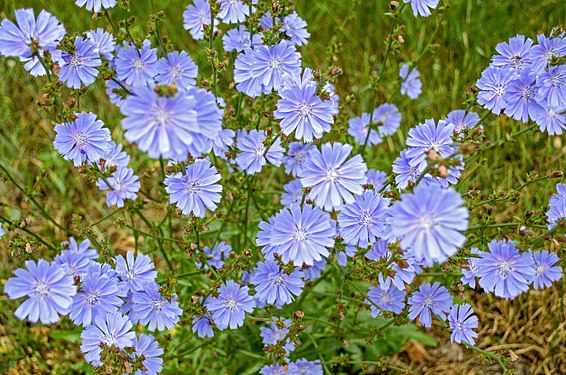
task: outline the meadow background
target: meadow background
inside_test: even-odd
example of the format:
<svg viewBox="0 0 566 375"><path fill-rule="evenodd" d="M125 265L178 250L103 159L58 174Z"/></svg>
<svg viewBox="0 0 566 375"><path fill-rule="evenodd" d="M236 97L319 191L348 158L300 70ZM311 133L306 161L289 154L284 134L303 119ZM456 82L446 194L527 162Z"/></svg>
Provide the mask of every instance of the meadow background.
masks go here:
<svg viewBox="0 0 566 375"><path fill-rule="evenodd" d="M440 119L453 109L465 109L467 96L482 70L488 65L496 44L520 33L535 39L537 34L550 32L552 27L566 24L566 3L562 0L455 0L444 2L447 7L440 19L434 11L430 18L416 20L408 8L403 12L401 23L406 25L404 47L388 61L382 81L384 90L378 94L380 103L391 99L403 114L401 130L372 154L374 166L387 172L402 147L407 129L428 118ZM41 91L41 80L33 78L15 61L2 58L0 62L0 163L11 171L18 183L43 204L57 221L71 227L75 217L86 223L95 223L113 210L105 207L103 194L61 158L52 146L53 136L50 122L36 104ZM342 99L353 94L352 117L369 108L369 75L378 68L385 50L384 42L391 20L386 15L389 1L335 0L296 0L295 9L307 21L311 37L307 46L302 47L303 65L315 67L326 64L329 46L339 42L341 48L333 55L345 73L337 81L337 91ZM474 300L480 323L479 348L500 353L514 352L518 359L509 365L519 373L566 373L566 318L564 280L543 291L530 291L510 303L483 295ZM537 131L528 131L508 142L505 137L528 126L503 117L491 116L484 126L486 138L498 145L478 155L479 162L464 172L460 189L487 199L494 193L508 193L523 184L536 173L540 176L565 169L566 137L550 137ZM13 318L13 312L17 305L0 294L0 373L20 374L35 373L80 373L87 370L78 348L78 335L64 333L72 324L63 322L48 328L28 325ZM498 367L467 349L449 344L445 336L431 330L428 334L435 340L410 340L388 349L393 353L392 363L419 373L498 373ZM209 76L210 68L203 51L182 27L182 14L189 0L131 0L133 12L138 17L132 32L144 36L148 14L164 9L168 19L162 30L176 47L188 51L199 67L200 75ZM15 8L49 9L71 31L84 31L101 26L103 22L90 19L93 14L75 6L73 0L1 0L0 18L12 17ZM66 234L46 222L25 196L6 181L0 181L0 209L13 220L31 219L34 230L55 242L65 240ZM558 180L543 180L522 188L520 198L492 205L496 222L514 221L529 211L545 206ZM423 93L417 101L391 94L399 89L392 83L400 63L420 55L432 39L436 48L417 63L423 82ZM97 81L81 99L82 106L99 114L113 132L113 139L120 141L118 126L121 118L118 110L109 104L101 81ZM15 252L26 251L25 244L7 236L0 240L0 286L21 263ZM132 247L134 239L130 233L116 229L110 221L98 228L115 252ZM133 168L139 172L142 183L154 180L155 168L145 165L146 160L133 158ZM487 238L496 236L498 228L480 233ZM254 362L254 357L244 355L234 360ZM219 85L231 80L230 72L226 72ZM182 352L178 358L168 358L174 362L183 362ZM193 359L195 353L184 353Z"/></svg>

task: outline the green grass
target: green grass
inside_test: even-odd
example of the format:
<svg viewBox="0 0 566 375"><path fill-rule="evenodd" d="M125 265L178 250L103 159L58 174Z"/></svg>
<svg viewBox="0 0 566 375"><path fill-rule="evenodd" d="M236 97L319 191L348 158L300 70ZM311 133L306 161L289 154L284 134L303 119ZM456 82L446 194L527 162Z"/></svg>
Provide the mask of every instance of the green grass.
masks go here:
<svg viewBox="0 0 566 375"><path fill-rule="evenodd" d="M409 9L405 9L401 23L406 25L403 44L399 53L388 60L377 102L393 101L403 113L402 129L389 141L372 151L369 165L390 172L391 163L403 147L405 131L427 118L440 118L452 110L466 108L466 96L493 54L496 44L520 33L533 38L557 25L566 25L566 3L562 0L522 0L518 1L462 0L452 2L439 21L436 16L415 20ZM93 223L112 211L105 206L102 196L93 184L62 160L52 146L53 134L51 122L36 104L41 95L42 81L29 76L18 62L2 58L0 64L0 163L10 169L17 181L48 209L57 222L71 227L73 215L80 215L84 223ZM344 72L337 80L337 91L342 99L354 94L353 102L346 110L351 117L370 107L370 74L379 69L386 48L384 41L392 18L385 16L389 1L335 0L296 0L297 12L309 23L310 43L301 50L306 66L324 67L332 57L326 54L330 45L340 45L334 59ZM478 200L486 199L493 192L509 191L527 182L527 174L536 172L541 176L565 170L566 148L564 137L550 137L537 131L529 131L506 143L479 154L475 165L464 174L464 182L459 186L460 192L477 191ZM0 295L0 373L21 365L21 373L34 370L38 373L70 373L82 371L75 336L61 337L50 332L52 339L44 341L45 333L34 334L12 316L16 305ZM154 0L155 10L149 0L132 0L132 9L138 20L132 30L135 36L144 37L149 13L164 9L168 17L162 31L178 49L186 49L199 65L201 77L206 78L212 74L202 48L207 42L197 43L182 28L182 13L188 0ZM3 0L0 5L0 18L13 17L14 8L28 7L48 9L64 23L68 31L82 31L103 26L104 22L90 19L92 14L73 5L73 0ZM66 234L47 223L27 199L8 182L0 182L0 211L14 220L32 219L31 228L53 243L66 239ZM544 180L525 187L517 202L494 205L497 221L513 221L528 211L545 206L558 180ZM413 60L422 53L431 40L437 45L435 53L429 53L417 63L423 82L423 95L415 102L396 94L398 66L401 62ZM81 100L83 109L95 112L111 127L115 141L122 140L119 111L110 105L101 82L97 82ZM18 237L2 241L6 251L0 253L0 280L8 278L14 268L21 265L26 242ZM487 139L496 142L528 126L505 118L491 116L484 126ZM114 229L111 220L99 230L114 252L133 247L133 236ZM136 159L132 162L144 185L156 190L157 164L146 166L147 159ZM172 368L197 368L203 365L196 350L189 364L171 357ZM231 73L227 70L219 83L224 89L231 80ZM183 342L178 338L170 342L182 352ZM71 325L62 323L53 328L60 332ZM112 10L114 19L121 19L122 10ZM230 345L224 336L225 347L237 351L236 344ZM31 257L50 256L49 252L40 254L32 253ZM240 339L246 340L250 333L243 330Z"/></svg>

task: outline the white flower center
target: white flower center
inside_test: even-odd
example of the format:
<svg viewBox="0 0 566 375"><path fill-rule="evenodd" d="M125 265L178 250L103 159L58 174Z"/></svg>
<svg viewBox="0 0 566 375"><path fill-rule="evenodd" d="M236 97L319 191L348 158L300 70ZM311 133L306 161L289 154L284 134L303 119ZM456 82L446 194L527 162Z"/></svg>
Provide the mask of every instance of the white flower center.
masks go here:
<svg viewBox="0 0 566 375"><path fill-rule="evenodd" d="M294 240L297 241L302 242L307 240L308 238L308 234L305 228L297 228L294 235Z"/></svg>
<svg viewBox="0 0 566 375"><path fill-rule="evenodd" d="M554 109L549 109L548 112L548 116L550 119L554 119L556 116L556 110Z"/></svg>
<svg viewBox="0 0 566 375"><path fill-rule="evenodd" d="M186 186L186 191L190 194L200 191L200 185L198 181L190 181ZM218 254L218 258L220 255L221 254Z"/></svg>
<svg viewBox="0 0 566 375"><path fill-rule="evenodd" d="M418 222L419 226L423 229L428 230L432 229L434 226L434 222L433 218L429 215L425 213L420 217Z"/></svg>
<svg viewBox="0 0 566 375"><path fill-rule="evenodd" d="M229 297L231 298L226 299L224 303L230 310L234 310L236 308L237 304L237 302L234 297Z"/></svg>
<svg viewBox="0 0 566 375"><path fill-rule="evenodd" d="M162 125L165 125L168 121L170 117L170 113L167 111L163 109L157 109L154 116L156 122Z"/></svg>
<svg viewBox="0 0 566 375"><path fill-rule="evenodd" d="M502 279L506 279L512 269L512 266L510 262L506 260L501 260L498 266L497 273Z"/></svg>
<svg viewBox="0 0 566 375"><path fill-rule="evenodd" d="M37 281L34 288L35 293L41 297L46 297L49 293L49 286L43 281Z"/></svg>
<svg viewBox="0 0 566 375"><path fill-rule="evenodd" d="M273 58L269 63L269 67L274 70L278 70L280 66L281 62L280 62L279 58Z"/></svg>
<svg viewBox="0 0 566 375"><path fill-rule="evenodd" d="M255 146L254 151L257 156L263 156L265 151L265 145L262 143L260 143Z"/></svg>
<svg viewBox="0 0 566 375"><path fill-rule="evenodd" d="M283 273L279 273L273 280L273 284L277 286L279 286L284 283L285 279L285 275Z"/></svg>
<svg viewBox="0 0 566 375"><path fill-rule="evenodd" d="M278 342L283 340L284 339L286 335L283 330L276 330L273 335L273 337L274 341Z"/></svg>
<svg viewBox="0 0 566 375"><path fill-rule="evenodd" d="M380 297L380 305L384 306L385 305L390 304L393 300L392 296L387 293L383 293Z"/></svg>
<svg viewBox="0 0 566 375"><path fill-rule="evenodd" d="M170 71L170 75L173 79L177 79L177 80L181 78L183 72L181 66L177 64L173 67L172 67Z"/></svg>
<svg viewBox="0 0 566 375"><path fill-rule="evenodd" d="M83 64L83 59L76 56L77 55L72 55L69 61L69 65L74 68L75 68Z"/></svg>
<svg viewBox="0 0 566 375"><path fill-rule="evenodd" d="M358 220L359 224L363 226L367 226L371 223L372 219L372 216L368 213L370 212L365 211L359 216Z"/></svg>
<svg viewBox="0 0 566 375"><path fill-rule="evenodd" d="M309 115L311 111L312 107L312 106L306 103L302 103L299 107L300 115L303 117L305 117Z"/></svg>
<svg viewBox="0 0 566 375"><path fill-rule="evenodd" d="M105 343L107 346L111 346L116 345L116 341L114 337L112 336L105 336Z"/></svg>
<svg viewBox="0 0 566 375"><path fill-rule="evenodd" d="M95 305L99 303L100 301L100 299L97 293L96 292L92 292L92 293L87 294L86 298L86 302L90 305Z"/></svg>
<svg viewBox="0 0 566 375"><path fill-rule="evenodd" d="M84 146L85 146L88 140L88 137L85 131L80 131L76 133L75 133L73 138L76 145L82 148Z"/></svg>
<svg viewBox="0 0 566 375"><path fill-rule="evenodd" d="M536 273L537 275L541 275L547 271L548 271L549 268L548 265L544 264L538 264L536 268Z"/></svg>
<svg viewBox="0 0 566 375"><path fill-rule="evenodd" d="M433 298L429 296L430 297L426 297L424 301L424 306L429 307L431 307L434 303L434 302Z"/></svg>
<svg viewBox="0 0 566 375"><path fill-rule="evenodd" d="M503 96L505 93L505 86L503 85L497 85L494 89L494 93L498 96Z"/></svg>
<svg viewBox="0 0 566 375"><path fill-rule="evenodd" d="M144 68L145 64L145 62L140 58L136 58L138 59L133 60L133 66L135 71L138 72L139 72Z"/></svg>
<svg viewBox="0 0 566 375"><path fill-rule="evenodd" d="M334 169L329 169L326 173L325 178L327 181L334 182L338 177L338 172Z"/></svg>
<svg viewBox="0 0 566 375"><path fill-rule="evenodd" d="M165 304L165 300L155 300L152 302L152 306L155 311L160 311L163 307Z"/></svg>

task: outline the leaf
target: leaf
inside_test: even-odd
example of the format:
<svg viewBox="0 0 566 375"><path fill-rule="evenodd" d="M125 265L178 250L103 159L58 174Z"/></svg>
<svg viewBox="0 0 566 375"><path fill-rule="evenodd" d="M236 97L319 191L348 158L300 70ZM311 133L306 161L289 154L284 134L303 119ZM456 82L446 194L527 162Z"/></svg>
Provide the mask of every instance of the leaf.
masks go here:
<svg viewBox="0 0 566 375"><path fill-rule="evenodd" d="M82 328L81 328L70 331L66 331L56 330L51 331L49 335L50 335L51 338L61 340L59 339L65 340L73 344L80 343L81 341L80 335L82 331Z"/></svg>

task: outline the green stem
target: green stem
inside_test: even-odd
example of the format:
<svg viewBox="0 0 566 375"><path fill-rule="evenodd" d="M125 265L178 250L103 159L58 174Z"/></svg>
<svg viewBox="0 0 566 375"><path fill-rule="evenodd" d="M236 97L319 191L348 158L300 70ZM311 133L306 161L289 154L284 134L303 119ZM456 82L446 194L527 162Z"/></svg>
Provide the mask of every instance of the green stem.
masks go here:
<svg viewBox="0 0 566 375"><path fill-rule="evenodd" d="M505 373L508 371L506 367L499 356L481 349L473 345L468 343L464 343L465 346L473 350L486 356L496 360L503 371Z"/></svg>
<svg viewBox="0 0 566 375"><path fill-rule="evenodd" d="M57 250L57 248L53 245L49 243L37 234L28 229L24 226L23 227L18 225L17 226L12 224L11 221L4 217L4 216L0 215L0 219L4 222L10 224L16 229L20 230L32 236L41 243L52 250Z"/></svg>

